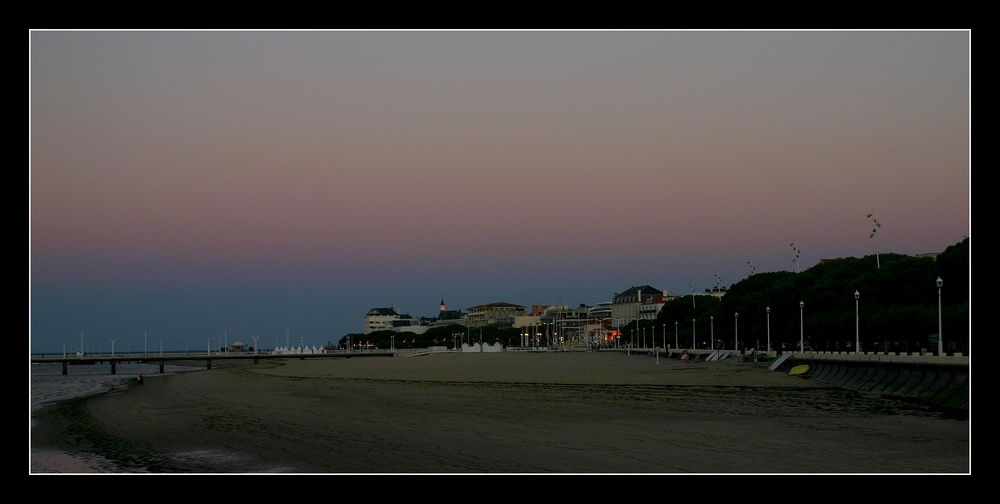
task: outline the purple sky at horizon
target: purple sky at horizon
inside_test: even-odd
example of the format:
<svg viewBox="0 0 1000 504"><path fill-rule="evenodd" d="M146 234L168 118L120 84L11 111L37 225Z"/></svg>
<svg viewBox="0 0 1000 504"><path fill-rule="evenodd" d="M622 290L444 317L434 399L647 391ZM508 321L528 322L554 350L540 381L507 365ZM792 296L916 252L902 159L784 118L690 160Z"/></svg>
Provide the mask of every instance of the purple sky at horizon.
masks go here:
<svg viewBox="0 0 1000 504"><path fill-rule="evenodd" d="M681 292L712 287L718 272L727 286L747 276L749 259L759 271L794 270L792 240L803 250L803 268L826 258L874 254L869 210L880 220L879 251L911 254L940 251L970 234L970 35L967 31L868 32L34 32L30 36L30 310L32 351L55 352L84 332L101 341L159 332L177 349L228 330L231 338L290 331L317 345L360 330L365 311L392 303L415 316L432 316L442 295L451 309L501 300L522 304L595 304L634 284Z"/></svg>

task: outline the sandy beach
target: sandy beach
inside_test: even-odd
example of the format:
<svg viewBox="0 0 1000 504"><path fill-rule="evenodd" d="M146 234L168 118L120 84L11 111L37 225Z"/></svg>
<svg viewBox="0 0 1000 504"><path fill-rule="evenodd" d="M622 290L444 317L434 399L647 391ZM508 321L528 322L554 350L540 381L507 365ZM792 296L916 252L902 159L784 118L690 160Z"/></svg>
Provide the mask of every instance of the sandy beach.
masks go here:
<svg viewBox="0 0 1000 504"><path fill-rule="evenodd" d="M969 421L923 404L872 394L861 394L766 370L766 366L732 362L699 364L616 353L503 353L487 354L438 354L411 358L293 359L151 378L123 393L64 402L39 412L32 430L32 472L89 472L494 473L969 473ZM62 464L58 454L76 465Z"/></svg>

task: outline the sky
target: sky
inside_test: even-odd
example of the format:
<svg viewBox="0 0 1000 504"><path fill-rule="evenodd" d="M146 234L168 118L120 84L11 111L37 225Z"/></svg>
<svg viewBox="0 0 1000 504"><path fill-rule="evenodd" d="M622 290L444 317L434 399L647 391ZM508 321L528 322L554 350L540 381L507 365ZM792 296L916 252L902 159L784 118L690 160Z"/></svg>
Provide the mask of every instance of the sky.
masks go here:
<svg viewBox="0 0 1000 504"><path fill-rule="evenodd" d="M369 308L391 306L414 316L436 316L441 298L450 310L490 303L593 305L638 284L683 294L738 282L751 272L795 270L795 242L803 270L827 258L875 254L870 213L879 221L877 250L907 254L939 252L969 236L971 219L970 32L960 31L32 31L29 44L29 311L31 352L78 351L82 332L85 351L138 350L161 340L165 350L203 349L209 341L259 338L262 349L290 342L320 345L358 331Z"/></svg>

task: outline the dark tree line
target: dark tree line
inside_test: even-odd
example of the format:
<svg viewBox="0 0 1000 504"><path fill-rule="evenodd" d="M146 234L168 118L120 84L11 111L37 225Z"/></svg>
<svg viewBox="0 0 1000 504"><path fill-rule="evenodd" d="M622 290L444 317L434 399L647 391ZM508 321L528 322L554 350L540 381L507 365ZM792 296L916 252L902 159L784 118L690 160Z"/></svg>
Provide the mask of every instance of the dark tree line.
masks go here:
<svg viewBox="0 0 1000 504"><path fill-rule="evenodd" d="M695 317L698 348L705 348L710 342L710 317L714 317L714 338L722 339L724 348L733 348L738 313L738 333L742 348L763 347L767 339L768 316L766 309L770 306L770 332L772 349L797 349L800 335L800 301L804 304L801 321L807 346L815 350L846 350L855 341L855 290L860 294L857 302L860 339L863 351L917 351L921 348L937 349L930 335L938 333L938 293L935 281L939 277L943 280L942 297L942 325L946 350L968 353L969 339L969 239L948 248L935 259L892 254L880 254L881 267L876 267L876 257L846 258L815 266L800 273L778 272L755 274L733 285L721 300L706 296L696 296L697 307L692 307L691 296L667 302L661 311L655 324L660 334L667 325L667 342L672 344L674 325L676 321L681 346L690 346L692 333L691 320ZM640 328L655 325L651 322L640 322Z"/></svg>

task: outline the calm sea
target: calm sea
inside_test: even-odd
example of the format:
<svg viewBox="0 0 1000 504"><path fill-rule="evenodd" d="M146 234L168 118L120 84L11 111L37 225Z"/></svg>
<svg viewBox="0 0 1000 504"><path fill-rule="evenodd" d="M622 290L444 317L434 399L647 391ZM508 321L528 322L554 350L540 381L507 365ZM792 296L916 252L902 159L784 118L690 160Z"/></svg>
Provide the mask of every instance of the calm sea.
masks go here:
<svg viewBox="0 0 1000 504"><path fill-rule="evenodd" d="M67 375L62 375L62 365L58 363L45 363L43 364L29 364L30 382L30 406L32 412L56 401L108 392L123 390L129 381L141 374L148 379L155 379L159 376L195 369L191 367L164 365L164 375L160 375L158 364L118 363L117 374L111 375L111 364L69 365Z"/></svg>
<svg viewBox="0 0 1000 504"><path fill-rule="evenodd" d="M68 366L68 375L63 375L61 363L45 363L41 364L29 364L29 376L30 414L32 418L39 409L63 400L104 393L114 393L124 390L130 381L142 374L147 380L154 380L165 375L197 369L192 367L165 365L163 374L159 374L159 366L154 364L118 363L117 374L112 375L110 364L78 365ZM29 472L89 473L94 472L119 472L120 468L96 455L82 453L69 453L59 449L36 449L32 447L29 458ZM36 422L31 418L29 428L33 428Z"/></svg>

